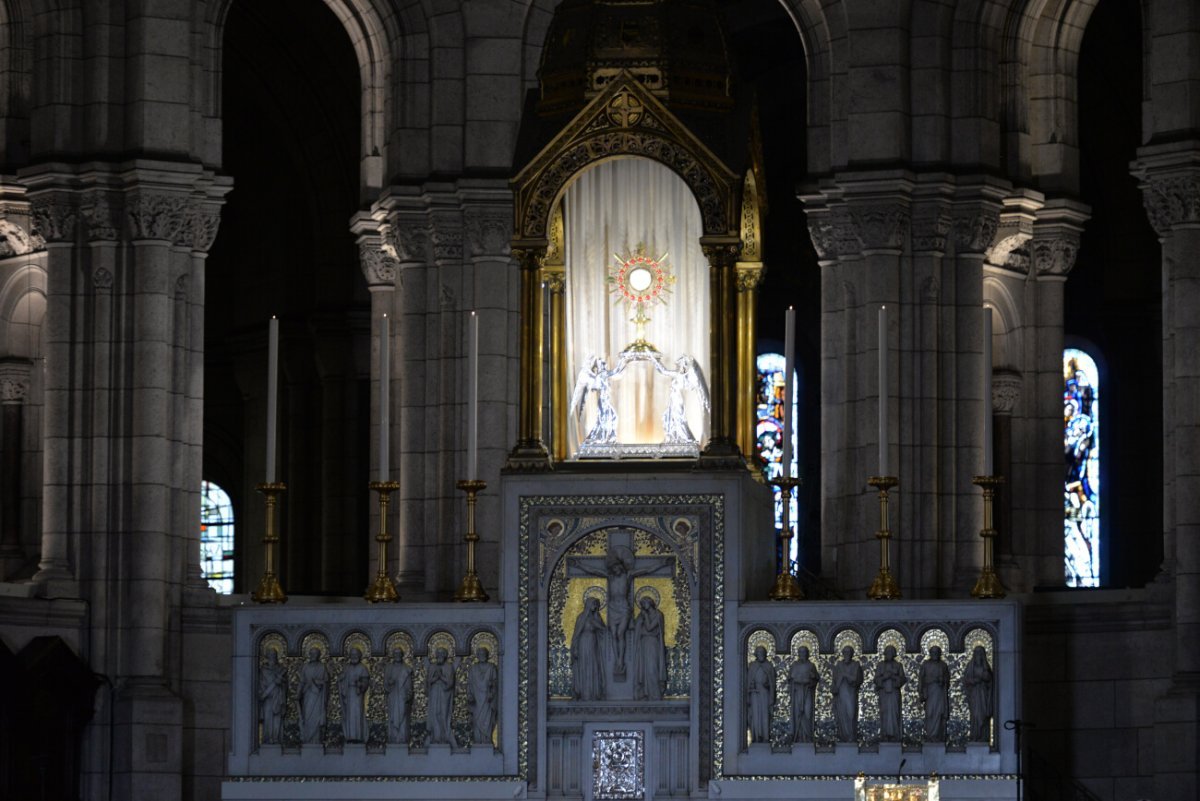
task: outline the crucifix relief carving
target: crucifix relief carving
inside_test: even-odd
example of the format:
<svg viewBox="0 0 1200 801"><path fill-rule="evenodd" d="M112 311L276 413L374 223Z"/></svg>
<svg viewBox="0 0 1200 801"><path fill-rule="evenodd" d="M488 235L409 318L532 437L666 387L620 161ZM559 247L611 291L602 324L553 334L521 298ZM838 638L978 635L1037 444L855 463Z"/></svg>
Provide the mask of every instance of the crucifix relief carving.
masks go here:
<svg viewBox="0 0 1200 801"><path fill-rule="evenodd" d="M577 697L591 696L586 700L599 699L615 700L634 697L628 682L629 644L634 628L635 580L644 577L674 577L676 568L674 556L637 557L633 548L633 532L626 529L615 529L608 532L607 551L605 555L567 557L567 576L573 578L594 577L606 580L604 607L606 638L597 637L596 622L599 617L600 598L590 598L576 621L572 658ZM593 685L591 676L599 666L604 688L599 690Z"/></svg>

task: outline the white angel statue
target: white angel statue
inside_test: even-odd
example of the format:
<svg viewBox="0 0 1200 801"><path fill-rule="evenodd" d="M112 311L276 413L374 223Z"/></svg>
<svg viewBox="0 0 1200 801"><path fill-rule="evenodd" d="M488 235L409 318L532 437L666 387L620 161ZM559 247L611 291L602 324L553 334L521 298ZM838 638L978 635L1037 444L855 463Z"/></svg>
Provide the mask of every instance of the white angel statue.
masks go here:
<svg viewBox="0 0 1200 801"><path fill-rule="evenodd" d="M697 439L693 434L686 420L684 394L686 389L697 393L706 413L710 410L709 392L700 365L690 356L685 354L678 357L675 364L676 370L667 369L659 360L655 359L655 368L657 372L670 378L671 382L666 409L663 415L664 442L670 444L682 444L697 443Z"/></svg>
<svg viewBox="0 0 1200 801"><path fill-rule="evenodd" d="M609 370L605 359L591 354L584 362L585 366L580 370L574 389L570 405L573 414L582 422L588 392L595 392L597 399L597 418L592 428L588 431L582 445L604 445L616 443L618 416L612 401L611 380L622 373L626 363L624 359L620 360L616 369Z"/></svg>

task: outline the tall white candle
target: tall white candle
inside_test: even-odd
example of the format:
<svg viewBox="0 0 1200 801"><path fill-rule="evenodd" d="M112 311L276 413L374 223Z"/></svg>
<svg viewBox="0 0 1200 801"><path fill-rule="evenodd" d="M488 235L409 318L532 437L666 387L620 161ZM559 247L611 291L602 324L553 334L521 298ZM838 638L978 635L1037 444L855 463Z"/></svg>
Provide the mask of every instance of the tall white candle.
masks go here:
<svg viewBox="0 0 1200 801"><path fill-rule="evenodd" d="M381 318L379 352L380 356L379 375L379 481L389 481L390 435L390 323L386 312Z"/></svg>
<svg viewBox="0 0 1200 801"><path fill-rule="evenodd" d="M278 359L278 319L273 315L269 322L269 335L267 393L266 480L268 484L275 483L276 473L276 461L277 389Z"/></svg>
<svg viewBox="0 0 1200 801"><path fill-rule="evenodd" d="M879 417L879 470L881 476L889 476L889 458L888 377L887 318L886 305L880 307L878 314L878 345Z"/></svg>
<svg viewBox="0 0 1200 801"><path fill-rule="evenodd" d="M991 307L985 306L983 310L983 348L982 371L983 411L983 475L993 475L993 418L992 395L993 328L992 311Z"/></svg>
<svg viewBox="0 0 1200 801"><path fill-rule="evenodd" d="M794 346L795 334L795 310L790 305L786 312L785 323L785 371L784 416L782 461L783 475L787 477L792 477L793 447L793 413L795 358Z"/></svg>
<svg viewBox="0 0 1200 801"><path fill-rule="evenodd" d="M467 465L468 479L476 480L478 476L478 314L473 310L469 315L467 344L468 358L467 375L468 383L467 400L468 404L467 415Z"/></svg>

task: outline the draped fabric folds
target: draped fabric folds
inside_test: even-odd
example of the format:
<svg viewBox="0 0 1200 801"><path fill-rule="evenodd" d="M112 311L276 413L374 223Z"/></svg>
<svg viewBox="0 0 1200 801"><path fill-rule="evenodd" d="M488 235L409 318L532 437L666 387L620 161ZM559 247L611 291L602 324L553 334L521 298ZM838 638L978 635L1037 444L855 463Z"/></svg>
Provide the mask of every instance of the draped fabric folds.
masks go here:
<svg viewBox="0 0 1200 801"><path fill-rule="evenodd" d="M706 375L710 375L708 265L699 243L703 228L699 208L685 181L667 167L647 159L629 158L606 161L586 170L567 188L564 199L568 392L592 355L604 358L612 369L622 351L637 338L633 309L624 302L615 302L608 277L618 260L644 246L646 254L654 258L664 255L675 280L666 296L668 302L649 305L645 337L659 351L666 366L673 369L679 355L691 355ZM613 403L618 414L617 439L622 444L650 444L663 442L663 418L671 381L656 373L650 361L633 362L623 374L612 381ZM694 392L684 407L690 428L703 444L708 435L708 417ZM595 401L590 398L581 424L573 417L568 425L569 449L573 455L596 418Z"/></svg>

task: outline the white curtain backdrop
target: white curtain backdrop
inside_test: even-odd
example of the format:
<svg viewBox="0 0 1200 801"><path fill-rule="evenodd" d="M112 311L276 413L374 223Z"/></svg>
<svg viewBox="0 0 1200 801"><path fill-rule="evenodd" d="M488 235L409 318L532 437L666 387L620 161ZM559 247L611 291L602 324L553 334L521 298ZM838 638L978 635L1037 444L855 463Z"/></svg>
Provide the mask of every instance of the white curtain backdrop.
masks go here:
<svg viewBox="0 0 1200 801"><path fill-rule="evenodd" d="M623 301L615 302L607 277L617 264L616 256L626 257L644 243L646 255L657 258L667 253L666 263L677 279L666 296L668 302L649 305L645 338L662 353L664 363L671 370L678 355L691 355L709 377L709 291L707 262L698 242L703 230L699 208L685 181L668 168L648 159L630 158L603 162L583 172L566 190L564 201L566 268L566 314L569 394L579 373L592 353L605 359L612 370L622 350L637 338L633 309ZM670 380L655 373L650 362L632 362L623 375L613 381L613 400L619 417L618 442L633 444L663 442L662 418ZM702 443L708 438L708 417L697 397L687 399L687 417L691 430ZM595 419L595 401L590 396L582 427L573 419L568 423L570 453L574 454Z"/></svg>

